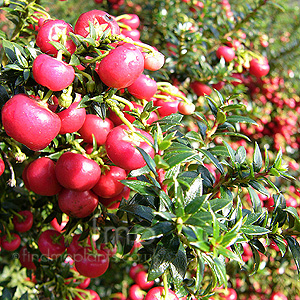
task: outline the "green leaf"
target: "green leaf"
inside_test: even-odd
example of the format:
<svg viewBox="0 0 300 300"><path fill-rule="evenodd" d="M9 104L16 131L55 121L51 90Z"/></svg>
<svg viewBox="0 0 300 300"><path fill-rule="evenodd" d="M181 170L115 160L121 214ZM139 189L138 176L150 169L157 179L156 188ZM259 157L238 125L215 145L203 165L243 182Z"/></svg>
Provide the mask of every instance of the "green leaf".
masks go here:
<svg viewBox="0 0 300 300"><path fill-rule="evenodd" d="M219 110L217 113L217 122L220 124L222 124L226 122L226 115L223 111Z"/></svg>
<svg viewBox="0 0 300 300"><path fill-rule="evenodd" d="M182 244L181 243L179 249L175 258L170 264L170 266L171 274L176 285L180 285L184 279L187 269L187 257L185 251L185 250Z"/></svg>
<svg viewBox="0 0 300 300"><path fill-rule="evenodd" d="M185 206L195 199L196 198L197 198L203 194L203 189L201 173L200 175L199 173L198 177L195 178L190 186L189 190L186 193L184 200L184 204Z"/></svg>
<svg viewBox="0 0 300 300"><path fill-rule="evenodd" d="M237 162L239 164L243 164L245 162L247 154L246 151L244 147L240 146L236 151L235 156L235 162Z"/></svg>
<svg viewBox="0 0 300 300"><path fill-rule="evenodd" d="M163 222L161 221L157 223L150 227L146 227L144 231L141 235L141 240L146 240L161 237L162 235L166 235L170 233L171 231L175 229L175 225L169 222Z"/></svg>
<svg viewBox="0 0 300 300"><path fill-rule="evenodd" d="M148 281L152 281L161 276L170 265L170 263L174 261L176 259L180 244L179 238L176 236L169 235L164 237L161 240L158 244L155 251L154 255L153 255L151 260L151 264L148 271Z"/></svg>
<svg viewBox="0 0 300 300"><path fill-rule="evenodd" d="M244 234L252 236L251 235L257 236L255 235L264 235L270 233L270 230L266 229L266 228L254 225L243 225L241 228L241 230Z"/></svg>
<svg viewBox="0 0 300 300"><path fill-rule="evenodd" d="M252 205L254 212L258 213L262 212L261 201L257 194L253 189L254 188L248 187L247 188L247 189L249 193Z"/></svg>
<svg viewBox="0 0 300 300"><path fill-rule="evenodd" d="M148 196L146 195L149 195L156 196L158 192L156 187L152 184L147 182L136 180L121 180L120 182L131 189L132 190L142 195Z"/></svg>
<svg viewBox="0 0 300 300"><path fill-rule="evenodd" d="M277 154L273 165L275 169L280 169L282 162L282 149L280 149Z"/></svg>
<svg viewBox="0 0 300 300"><path fill-rule="evenodd" d="M256 141L255 143L255 147L253 157L253 167L255 172L259 172L261 170L262 166L263 163L262 158L261 152L257 143Z"/></svg>
<svg viewBox="0 0 300 300"><path fill-rule="evenodd" d="M228 155L230 158L233 164L235 161L235 152L227 142L223 140L223 144L224 144L227 150L228 154Z"/></svg>
<svg viewBox="0 0 300 300"><path fill-rule="evenodd" d="M187 146L177 142L174 142L169 148L167 152L163 157L166 162L171 168L177 165L186 161L189 161L196 156L198 156L198 153L194 150Z"/></svg>
<svg viewBox="0 0 300 300"><path fill-rule="evenodd" d="M149 168L155 175L156 176L158 176L156 170L156 166L155 162L150 156L150 155L141 148L140 147L136 147L138 150L142 155L146 163Z"/></svg>
<svg viewBox="0 0 300 300"><path fill-rule="evenodd" d="M226 112L239 109L243 110L246 109L246 105L242 103L237 103L239 104L232 104L226 105L219 107L225 112Z"/></svg>
<svg viewBox="0 0 300 300"><path fill-rule="evenodd" d="M185 208L186 215L187 214L192 214L196 212L201 208L203 204L210 196L210 194L207 194L202 196L194 198L193 200L189 202Z"/></svg>
<svg viewBox="0 0 300 300"><path fill-rule="evenodd" d="M225 158L228 154L227 148L224 146L216 146L209 148L209 152L213 155L218 156L225 156Z"/></svg>
<svg viewBox="0 0 300 300"><path fill-rule="evenodd" d="M230 136L239 137L245 139L250 142L251 142L251 139L247 136L241 133L237 132L221 132L217 131L216 133L212 135L212 138L214 138L218 136Z"/></svg>
<svg viewBox="0 0 300 300"><path fill-rule="evenodd" d="M199 149L199 153L200 152L204 155L205 155L207 159L209 159L218 170L221 174L225 174L223 173L225 172L223 167L215 156L208 151L203 149Z"/></svg>
<svg viewBox="0 0 300 300"><path fill-rule="evenodd" d="M151 208L147 206L136 204L133 204L129 205L124 205L119 208L120 211L123 211L131 214L137 217L145 220L151 223L154 217L154 210Z"/></svg>
<svg viewBox="0 0 300 300"><path fill-rule="evenodd" d="M239 123L247 123L251 124L258 125L255 121L250 118L245 116L233 115L232 116L228 116L227 118L227 122L234 123L232 124Z"/></svg>
<svg viewBox="0 0 300 300"><path fill-rule="evenodd" d="M258 181L256 180L250 180L249 183L251 186L253 188L258 191L262 194L268 197L270 197L269 191Z"/></svg>
<svg viewBox="0 0 300 300"><path fill-rule="evenodd" d="M194 131L189 131L191 132L188 132L185 136L188 140L200 143L200 146L204 146L204 142L202 137L199 133Z"/></svg>
<svg viewBox="0 0 300 300"><path fill-rule="evenodd" d="M14 299L11 297L13 296L8 288L4 288L2 292L2 298L0 299L5 300L10 300Z"/></svg>
<svg viewBox="0 0 300 300"><path fill-rule="evenodd" d="M291 252L297 268L298 274L299 276L300 272L300 247L297 241L294 237L288 236L286 236L286 240L288 244L288 246Z"/></svg>

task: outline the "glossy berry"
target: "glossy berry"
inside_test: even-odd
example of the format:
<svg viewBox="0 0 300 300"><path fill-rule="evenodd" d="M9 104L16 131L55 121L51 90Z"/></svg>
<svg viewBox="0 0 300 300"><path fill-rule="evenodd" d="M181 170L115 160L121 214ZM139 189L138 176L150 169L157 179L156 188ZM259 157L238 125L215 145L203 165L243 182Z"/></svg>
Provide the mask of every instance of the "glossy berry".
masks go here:
<svg viewBox="0 0 300 300"><path fill-rule="evenodd" d="M186 115L192 115L190 114L194 113L195 109L195 105L194 104L190 102L180 101L178 105L178 110L181 114Z"/></svg>
<svg viewBox="0 0 300 300"><path fill-rule="evenodd" d="M136 274L134 279L136 284L141 288L141 289L146 290L150 289L154 284L154 281L148 281L147 279L148 275L147 272L143 271L141 271Z"/></svg>
<svg viewBox="0 0 300 300"><path fill-rule="evenodd" d="M133 14L125 14L123 18L119 19L119 23L120 22L128 26L132 29L136 29L138 28L140 24L140 20L138 16L139 15Z"/></svg>
<svg viewBox="0 0 300 300"><path fill-rule="evenodd" d="M219 59L222 57L223 57L226 62L231 62L235 57L235 52L233 48L225 46L221 46L217 49L216 54Z"/></svg>
<svg viewBox="0 0 300 300"><path fill-rule="evenodd" d="M12 223L13 221L15 231L23 233L28 231L32 228L33 222L33 214L28 210L22 210L24 211L19 211L18 213L23 219L16 215L13 218Z"/></svg>
<svg viewBox="0 0 300 300"><path fill-rule="evenodd" d="M198 81L195 81L191 83L190 86L196 95L199 96L210 95L212 91L210 87L207 85L203 83Z"/></svg>
<svg viewBox="0 0 300 300"><path fill-rule="evenodd" d="M112 129L108 135L105 145L107 154L110 159L115 165L120 167L126 170L131 170L138 169L146 165L146 163L142 155L136 147L140 147L153 158L155 153L153 148L143 139L130 130L126 125L120 125ZM140 129L136 129L136 131L143 135L148 139L150 143L154 143L152 136L148 133Z"/></svg>
<svg viewBox="0 0 300 300"><path fill-rule="evenodd" d="M130 195L130 190L128 187L124 186L124 187L120 194L110 198L105 198L99 197L99 202L103 205L108 209L117 209L119 206L122 199L122 198L126 198L124 199L128 200Z"/></svg>
<svg viewBox="0 0 300 300"><path fill-rule="evenodd" d="M52 54L56 55L58 51L54 46L48 42L61 42L72 55L75 52L76 48L75 44L69 36L69 32L74 32L71 25L62 20L49 20L43 23L38 32L36 39L36 44L41 50L43 52L47 54Z"/></svg>
<svg viewBox="0 0 300 300"><path fill-rule="evenodd" d="M110 131L114 126L113 122L110 119L106 118L104 120L96 115L92 114L87 114L89 115L86 115L85 121L82 126L77 132L81 135L80 136L86 143L93 144L93 135L95 139L98 146L102 145L105 143L107 136Z"/></svg>
<svg viewBox="0 0 300 300"><path fill-rule="evenodd" d="M64 89L70 85L73 81L75 77L75 72L73 67L64 62L57 59L46 54L41 54L35 58L32 68L33 76L36 82L41 85L46 87L53 91L60 91Z"/></svg>
<svg viewBox="0 0 300 300"><path fill-rule="evenodd" d="M55 163L50 158L46 157L40 157L29 164L26 170L26 181L29 186L31 191L35 192L37 194L45 196L51 196L55 195L60 191L62 187L59 183L56 177L55 170Z"/></svg>
<svg viewBox="0 0 300 300"><path fill-rule="evenodd" d="M61 211L71 217L79 218L83 218L89 216L96 208L98 204L98 196L91 191L92 190L78 191L70 189L62 189L58 196L58 204Z"/></svg>
<svg viewBox="0 0 300 300"><path fill-rule="evenodd" d="M160 287L155 287L149 290L147 294L144 299L145 300L159 300L161 299L164 292L164 287L162 286L158 286ZM169 289L168 291L168 295L167 295L166 299L171 300L179 300L179 299L175 293L175 292Z"/></svg>
<svg viewBox="0 0 300 300"><path fill-rule="evenodd" d="M124 185L119 181L126 179L127 175L125 170L119 167L115 166L110 166L108 170L106 170L104 174L102 174L99 180L93 188L93 192L94 192L98 195L103 198L111 198L116 196L121 193L124 187Z"/></svg>
<svg viewBox="0 0 300 300"><path fill-rule="evenodd" d="M75 266L78 272L82 275L91 278L95 278L100 276L104 274L108 268L109 264L109 258L106 252L102 250L96 249L96 253L93 253L90 248L85 247L78 250L75 256L76 257L75 262Z"/></svg>
<svg viewBox="0 0 300 300"><path fill-rule="evenodd" d="M148 101L154 96L157 91L157 85L156 81L147 76L143 74L141 74L131 85L127 87L128 92L132 95L139 99L144 99Z"/></svg>
<svg viewBox="0 0 300 300"><path fill-rule="evenodd" d="M164 65L165 59L164 55L161 52L157 51L153 50L155 51L149 52L150 53L144 52L142 53L144 57L144 67L146 70L155 71L159 70Z"/></svg>
<svg viewBox="0 0 300 300"><path fill-rule="evenodd" d="M40 251L44 256L49 257L55 259L59 257L65 250L66 248L64 242L64 237L60 235L60 233L55 230L51 229L48 229L41 233L38 240L38 247Z"/></svg>
<svg viewBox="0 0 300 300"><path fill-rule="evenodd" d="M11 233L11 237L10 237L7 235L5 235L1 237L1 244L2 248L8 251L14 251L19 247L21 243L21 239L19 235L16 233Z"/></svg>
<svg viewBox="0 0 300 300"><path fill-rule="evenodd" d="M4 173L5 169L5 164L2 158L0 156L0 176Z"/></svg>
<svg viewBox="0 0 300 300"><path fill-rule="evenodd" d="M56 177L58 181L61 185L67 189L70 189L78 191L86 191L92 189L97 182L100 178L101 174L101 170L98 164L94 160L90 159L79 153L69 152L69 151L62 154L59 158L56 164L55 171Z"/></svg>
<svg viewBox="0 0 300 300"><path fill-rule="evenodd" d="M124 44L114 49L109 52L109 54L102 59L96 71L105 85L109 87L116 88L118 89L127 87L134 83L134 82L142 73L144 69L144 59L142 54L138 48L131 44Z"/></svg>
<svg viewBox="0 0 300 300"><path fill-rule="evenodd" d="M85 13L81 14L77 20L75 25L74 28L74 32L84 37L87 37L89 33L89 25L90 21L91 23L94 27L96 31L98 37L99 39L104 30L109 29L110 29L112 35L113 34L120 34L120 30L119 26L115 20L111 15L104 11L98 10L92 10Z"/></svg>
<svg viewBox="0 0 300 300"><path fill-rule="evenodd" d="M259 61L259 60L255 58L251 60L250 63L249 73L254 76L259 77L259 78L264 76L268 74L270 69L267 59L266 59Z"/></svg>
<svg viewBox="0 0 300 300"><path fill-rule="evenodd" d="M59 134L73 133L74 132L78 131L83 125L86 118L86 112L85 108L78 108L78 103L79 105L80 100L76 100L78 101L73 102L69 107L57 113L57 114L61 120L61 128L59 132Z"/></svg>
<svg viewBox="0 0 300 300"><path fill-rule="evenodd" d="M2 109L2 123L7 134L17 141L23 144L32 150L37 151L44 149L56 136L60 130L61 124L59 117L42 104L35 100L23 94L17 94L5 103Z"/></svg>

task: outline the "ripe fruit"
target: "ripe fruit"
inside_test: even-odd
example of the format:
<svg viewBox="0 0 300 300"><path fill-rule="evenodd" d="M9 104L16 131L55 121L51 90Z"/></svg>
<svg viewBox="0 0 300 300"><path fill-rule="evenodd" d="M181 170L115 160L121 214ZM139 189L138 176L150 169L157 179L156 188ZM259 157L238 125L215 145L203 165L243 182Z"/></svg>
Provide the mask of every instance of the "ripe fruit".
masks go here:
<svg viewBox="0 0 300 300"><path fill-rule="evenodd" d="M57 194L61 190L62 186L58 182L55 173L55 164L50 158L46 157L40 157L29 164L26 170L25 177L26 175L26 181L29 186L31 191L35 192L37 194L45 196L52 196Z"/></svg>
<svg viewBox="0 0 300 300"><path fill-rule="evenodd" d="M57 179L60 184L67 189L70 189L78 191L86 191L92 189L97 182L100 178L101 170L98 164L94 160L90 159L79 153L74 153L69 151L62 154L58 160L56 164L55 171Z"/></svg>
<svg viewBox="0 0 300 300"><path fill-rule="evenodd" d="M96 249L96 253L92 253L92 252L91 248L86 247L78 250L76 254L75 265L76 268L79 273L84 276L91 278L95 278L100 276L105 273L108 268L109 264L109 258L106 252L102 250Z"/></svg>
<svg viewBox="0 0 300 300"><path fill-rule="evenodd" d="M74 32L84 37L87 37L89 33L89 23L91 22L95 29L97 34L97 35L99 39L101 35L106 29L110 29L112 35L116 34L120 34L120 30L119 26L113 17L104 11L98 10L92 10L85 13L81 14L77 20L75 25L74 28Z"/></svg>
<svg viewBox="0 0 300 300"><path fill-rule="evenodd" d="M0 177L4 172L5 168L5 164L2 158L0 156Z"/></svg>
<svg viewBox="0 0 300 300"><path fill-rule="evenodd" d="M123 29L121 31L121 35L123 35L123 36L131 38L134 41L139 41L140 37L140 31L136 29L129 30Z"/></svg>
<svg viewBox="0 0 300 300"><path fill-rule="evenodd" d="M194 104L190 102L180 101L178 105L178 110L181 114L188 115L192 115L190 114L194 113L195 109L195 105Z"/></svg>
<svg viewBox="0 0 300 300"><path fill-rule="evenodd" d="M8 251L14 251L19 247L21 243L21 239L19 235L15 233L11 233L11 237L10 237L7 235L2 236L1 239L1 244L2 248Z"/></svg>
<svg viewBox="0 0 300 300"><path fill-rule="evenodd" d="M60 91L64 89L70 85L73 81L75 77L75 72L73 67L64 62L57 59L46 54L41 54L35 58L32 68L33 76L36 82L41 85L46 87L53 91Z"/></svg>
<svg viewBox="0 0 300 300"><path fill-rule="evenodd" d="M141 271L136 274L134 279L136 283L141 289L145 290L149 289L154 285L154 281L148 281L147 279L148 275L147 272L143 271Z"/></svg>
<svg viewBox="0 0 300 300"><path fill-rule="evenodd" d="M119 19L119 23L120 22L128 26L132 29L136 29L138 28L140 24L140 20L138 16L139 15L133 14L125 14L123 18Z"/></svg>
<svg viewBox="0 0 300 300"><path fill-rule="evenodd" d="M58 204L61 211L71 217L79 218L83 218L89 216L96 208L98 204L98 196L94 194L91 190L79 191L74 190L70 189L63 189L58 195Z"/></svg>
<svg viewBox="0 0 300 300"><path fill-rule="evenodd" d="M219 59L222 57L224 58L226 62L231 62L235 57L235 52L233 48L225 46L221 46L217 49L216 54Z"/></svg>
<svg viewBox="0 0 300 300"><path fill-rule="evenodd" d="M82 126L77 132L81 135L80 136L86 143L93 144L93 134L98 146L103 145L109 132L114 126L113 122L109 119L108 118L102 119L96 115L92 114L87 114L84 122Z"/></svg>
<svg viewBox="0 0 300 300"><path fill-rule="evenodd" d="M99 295L94 291L89 289L85 291L88 292L90 294L88 299L95 300L100 300L100 299ZM85 293L78 293L83 297L87 297ZM75 300L80 300L83 299L76 296L74 299ZM79 286L78 287L79 289Z"/></svg>
<svg viewBox="0 0 300 300"><path fill-rule="evenodd" d="M86 112L85 108L77 108L80 101L81 100L76 100L78 101L73 102L70 106L62 111L57 113L57 114L61 120L61 128L59 132L59 134L73 133L74 132L78 131L83 125L86 118Z"/></svg>
<svg viewBox="0 0 300 300"><path fill-rule="evenodd" d="M62 20L49 20L43 23L38 32L36 40L36 44L41 50L43 52L47 54L52 54L56 55L58 51L54 46L49 43L53 41L62 43L71 54L75 53L76 48L75 44L69 36L69 32L74 32L72 26Z"/></svg>
<svg viewBox="0 0 300 300"><path fill-rule="evenodd" d="M225 293L221 293L219 294L222 299L231 300L237 300L237 295L236 291L232 288L228 288L223 292Z"/></svg>
<svg viewBox="0 0 300 300"><path fill-rule="evenodd" d="M124 185L119 181L121 180L125 180L127 175L125 170L119 167L115 166L110 166L108 170L106 170L104 174L102 174L99 180L96 184L92 189L95 193L103 198L111 198L116 196L121 193L124 187Z"/></svg>
<svg viewBox="0 0 300 300"><path fill-rule="evenodd" d="M150 145L143 139L130 130L126 125L121 125L114 128L109 132L105 145L108 156L113 163L117 166L122 168L126 170L131 170L138 169L146 165L146 163L143 157L136 147L140 147L153 158L155 153L153 147ZM136 131L143 135L144 137L148 139L150 143L154 143L152 136L148 133L142 130L137 128Z"/></svg>
<svg viewBox="0 0 300 300"><path fill-rule="evenodd" d="M268 62L266 58L263 60L259 60L255 58L251 60L250 63L249 73L254 76L259 77L260 77L264 76L268 74L270 69Z"/></svg>
<svg viewBox="0 0 300 300"><path fill-rule="evenodd" d="M24 210L17 213L25 218L23 219L16 215L14 216L12 221L14 225L14 229L17 231L22 233L30 230L33 224L33 214L28 210Z"/></svg>
<svg viewBox="0 0 300 300"><path fill-rule="evenodd" d="M61 124L59 117L47 108L35 100L23 94L17 94L6 102L2 110L2 123L7 134L17 141L23 144L33 151L38 151L44 149L56 136L60 130Z"/></svg>
<svg viewBox="0 0 300 300"><path fill-rule="evenodd" d="M75 234L72 239L71 243L70 244L67 248L67 252L73 259L76 258L75 256L79 249L84 248L85 243L90 245L90 240L89 238L85 240L79 241L81 234Z"/></svg>
<svg viewBox="0 0 300 300"><path fill-rule="evenodd" d="M159 287L155 287L149 290L146 296L145 296L144 300L160 300L164 292L164 287L160 286ZM179 300L179 299L176 294L172 290L168 289L168 294L166 297L166 299L171 300Z"/></svg>
<svg viewBox="0 0 300 300"><path fill-rule="evenodd" d="M144 69L148 70L153 71L159 70L164 64L165 59L163 54L161 52L157 51L154 50L154 51L148 53L144 52L142 53L144 57Z"/></svg>
<svg viewBox="0 0 300 300"><path fill-rule="evenodd" d="M64 231L64 228L68 222L68 220L60 222L62 223L60 224L59 224L57 219L55 217L50 223L50 224L52 227L52 228L61 233L62 232Z"/></svg>
<svg viewBox="0 0 300 300"><path fill-rule="evenodd" d="M273 292L270 297L270 300L288 300L288 298L281 292Z"/></svg>
<svg viewBox="0 0 300 300"><path fill-rule="evenodd" d="M51 229L49 229L43 232L42 232L38 240L38 247L41 253L45 256L54 259L58 258L65 250L66 248L64 242L64 237L60 235L60 233L55 230Z"/></svg>
<svg viewBox="0 0 300 300"><path fill-rule="evenodd" d="M168 116L174 113L177 113L178 111L179 99L178 101L175 97L171 97L167 100L163 99L159 99L155 101L154 105L158 107L157 110L159 114L160 117L162 118L166 116Z"/></svg>
<svg viewBox="0 0 300 300"><path fill-rule="evenodd" d="M99 202L109 209L114 209L118 208L123 197L124 198L127 200L129 199L130 193L130 189L127 187L125 185L121 193L113 197L109 198L105 198L99 197Z"/></svg>
<svg viewBox="0 0 300 300"><path fill-rule="evenodd" d="M31 270L35 270L36 268L35 264L33 262L33 254L29 252L26 246L22 246L19 252L19 259L22 266L23 267L24 267Z"/></svg>
<svg viewBox="0 0 300 300"><path fill-rule="evenodd" d="M145 266L142 264L136 264L132 266L129 271L129 276L134 280L137 273L141 272L139 271L143 271L145 270Z"/></svg>
<svg viewBox="0 0 300 300"><path fill-rule="evenodd" d="M152 98L157 91L157 85L156 81L143 74L141 74L131 85L127 87L128 92L132 95L139 99L146 99L148 102Z"/></svg>
<svg viewBox="0 0 300 300"><path fill-rule="evenodd" d="M127 87L133 83L142 73L144 69L144 59L142 54L138 48L131 44L123 44L110 51L109 54L102 59L96 71L100 77L103 83L109 87L117 88L118 89Z"/></svg>
<svg viewBox="0 0 300 300"><path fill-rule="evenodd" d="M136 284L134 284L130 286L129 291L129 296L131 300L143 300L144 298L144 291Z"/></svg>
<svg viewBox="0 0 300 300"><path fill-rule="evenodd" d="M201 81L195 81L191 83L190 86L197 96L199 96L210 95L212 91L210 87L209 86L205 84L200 82Z"/></svg>

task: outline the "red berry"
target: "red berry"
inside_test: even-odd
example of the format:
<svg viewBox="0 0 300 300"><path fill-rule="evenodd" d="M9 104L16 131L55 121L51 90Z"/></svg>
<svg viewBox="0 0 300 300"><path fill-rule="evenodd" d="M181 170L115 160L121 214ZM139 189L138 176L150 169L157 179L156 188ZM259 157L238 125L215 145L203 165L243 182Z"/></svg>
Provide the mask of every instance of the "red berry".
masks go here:
<svg viewBox="0 0 300 300"><path fill-rule="evenodd" d="M70 106L62 111L57 113L57 114L61 120L61 128L59 134L73 133L74 132L78 131L83 125L85 121L86 117L86 112L85 108L78 108L78 103L79 105L80 100L76 100L78 101L73 102Z"/></svg>
<svg viewBox="0 0 300 300"><path fill-rule="evenodd" d="M82 275L87 277L94 278L98 277L104 274L108 268L109 264L109 258L106 252L102 250L96 249L96 253L92 253L91 248L82 248L78 250L78 251L75 255L75 266L78 272Z"/></svg>
<svg viewBox="0 0 300 300"><path fill-rule="evenodd" d="M121 193L113 197L109 198L105 198L99 197L99 202L104 205L107 209L117 209L119 206L122 199L123 198L125 198L127 200L129 199L130 193L130 189L127 187L125 185Z"/></svg>
<svg viewBox="0 0 300 300"><path fill-rule="evenodd" d="M44 256L49 257L55 259L59 257L65 250L66 248L64 242L64 237L60 235L60 233L55 230L51 229L45 230L47 231L42 232L38 240L38 247L40 251Z"/></svg>
<svg viewBox="0 0 300 300"><path fill-rule="evenodd" d="M149 290L147 294L144 299L145 300L160 300L162 297L163 292L164 294L164 287L160 286L159 287L155 287ZM171 290L169 288L168 292L168 296L167 294L166 299L171 300L179 300L179 299L175 293Z"/></svg>
<svg viewBox="0 0 300 300"><path fill-rule="evenodd" d="M70 85L73 81L75 77L75 72L73 67L64 62L57 59L46 54L41 54L35 58L32 68L33 76L36 82L41 85L46 87L53 91L60 91L64 89Z"/></svg>
<svg viewBox="0 0 300 300"><path fill-rule="evenodd" d="M35 264L33 262L33 254L29 252L26 246L22 246L19 252L19 259L22 266L23 267L24 267L31 270L35 270L36 268Z"/></svg>
<svg viewBox="0 0 300 300"><path fill-rule="evenodd" d="M38 32L36 40L36 45L40 48L42 52L49 54L57 54L58 50L52 45L48 42L60 42L65 41L62 43L71 54L75 53L76 47L69 35L70 32L74 33L72 26L62 20L49 20L43 23Z"/></svg>
<svg viewBox="0 0 300 300"><path fill-rule="evenodd" d="M96 115L92 114L87 114L86 117L82 127L77 131L80 135L80 136L86 143L93 144L93 135L95 139L98 146L102 145L105 143L107 136L110 131L114 126L113 122L109 119L108 118L102 119Z"/></svg>
<svg viewBox="0 0 300 300"><path fill-rule="evenodd" d="M128 92L132 95L139 99L144 99L148 101L154 96L157 91L157 85L156 81L143 74L141 74L131 85L127 87Z"/></svg>
<svg viewBox="0 0 300 300"><path fill-rule="evenodd" d="M226 62L231 62L235 57L235 52L233 48L225 46L221 46L217 49L216 54L219 59L222 57L224 58Z"/></svg>
<svg viewBox="0 0 300 300"><path fill-rule="evenodd" d="M95 29L99 39L103 31L110 28L111 34L120 34L120 30L119 26L115 20L111 15L104 11L98 10L92 10L85 13L81 14L77 20L75 25L74 28L74 32L84 37L87 37L89 33L89 23L91 22ZM106 24L107 26L103 28L103 26L101 26Z"/></svg>
<svg viewBox="0 0 300 300"><path fill-rule="evenodd" d="M94 187L100 178L101 174L101 171L100 167L94 160L90 159L79 153L65 152L59 158L56 164L55 171L56 177L58 181L61 185L67 189L70 189L78 191L85 191L89 190Z"/></svg>
<svg viewBox="0 0 300 300"><path fill-rule="evenodd" d="M26 181L29 186L31 191L35 192L37 194L45 196L51 196L55 195L60 191L62 187L57 180L55 172L55 164L50 158L46 157L40 157L29 164L26 170L25 177L26 175Z"/></svg>
<svg viewBox="0 0 300 300"><path fill-rule="evenodd" d="M61 126L61 122L58 116L37 101L23 94L17 94L7 101L2 110L2 123L7 134L17 141L23 144L32 150L37 151L44 149L55 138L59 131Z"/></svg>
<svg viewBox="0 0 300 300"><path fill-rule="evenodd" d="M109 52L109 54L102 59L96 71L105 85L118 89L127 87L133 83L142 73L144 69L144 59L142 54L138 48L131 44L124 44L114 49Z"/></svg>
<svg viewBox="0 0 300 300"><path fill-rule="evenodd" d="M95 192L95 193L103 198L111 198L116 196L120 194L125 186L119 181L126 179L127 175L125 170L119 167L115 166L110 166L108 170L106 170L104 174L102 174L99 180L93 188L93 192Z"/></svg>
<svg viewBox="0 0 300 300"><path fill-rule="evenodd" d="M25 218L23 219L22 220L19 216L15 215L13 218L14 229L19 232L25 232L29 231L32 227L33 223L33 215L29 210L26 210L18 212L18 214Z"/></svg>
<svg viewBox="0 0 300 300"><path fill-rule="evenodd" d="M212 91L210 87L207 85L203 83L198 81L195 81L191 83L190 86L197 96L199 96L210 95Z"/></svg>
<svg viewBox="0 0 300 300"><path fill-rule="evenodd" d="M148 276L148 273L144 271L141 271L136 274L134 279L136 283L141 289L145 290L149 289L154 285L154 281L149 281L147 280Z"/></svg>
<svg viewBox="0 0 300 300"><path fill-rule="evenodd" d="M126 170L131 170L138 169L145 166L146 163L142 155L136 147L140 147L153 158L155 153L153 147L150 145L143 139L130 130L126 125L121 125L112 129L108 135L105 145L107 154L111 161L116 165ZM148 133L142 130L137 128L136 131L143 135L148 139L150 143L154 143L152 136Z"/></svg>
<svg viewBox="0 0 300 300"><path fill-rule="evenodd" d="M61 211L71 217L80 218L84 218L88 216L93 213L96 208L98 204L98 196L91 191L92 190L78 191L70 189L63 189L58 195L58 204Z"/></svg>
<svg viewBox="0 0 300 300"><path fill-rule="evenodd" d="M5 164L2 158L0 156L0 177L4 172L5 168Z"/></svg>
<svg viewBox="0 0 300 300"><path fill-rule="evenodd" d="M270 69L267 59L266 59L259 61L259 60L255 58L250 61L250 65L249 72L250 74L260 78L268 74Z"/></svg>
<svg viewBox="0 0 300 300"><path fill-rule="evenodd" d="M2 248L8 251L14 251L19 247L21 243L21 239L19 235L15 233L11 233L11 237L9 239L8 235L5 235L1 237L1 244Z"/></svg>

